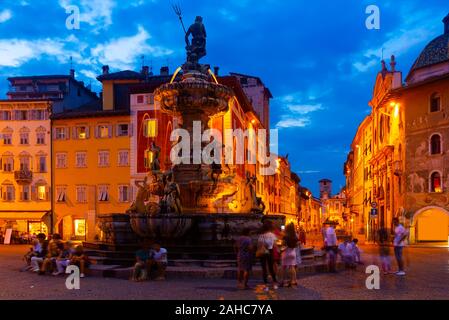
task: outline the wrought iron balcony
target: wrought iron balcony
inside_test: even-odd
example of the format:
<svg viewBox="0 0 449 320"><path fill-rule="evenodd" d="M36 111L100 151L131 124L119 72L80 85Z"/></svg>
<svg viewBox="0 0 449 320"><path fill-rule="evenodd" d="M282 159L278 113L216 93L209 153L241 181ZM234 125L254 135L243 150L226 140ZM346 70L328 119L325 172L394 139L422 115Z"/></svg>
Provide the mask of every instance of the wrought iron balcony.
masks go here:
<svg viewBox="0 0 449 320"><path fill-rule="evenodd" d="M15 171L14 174L15 179L18 184L27 184L31 183L33 179L33 175L32 171L28 170L21 170L19 171Z"/></svg>

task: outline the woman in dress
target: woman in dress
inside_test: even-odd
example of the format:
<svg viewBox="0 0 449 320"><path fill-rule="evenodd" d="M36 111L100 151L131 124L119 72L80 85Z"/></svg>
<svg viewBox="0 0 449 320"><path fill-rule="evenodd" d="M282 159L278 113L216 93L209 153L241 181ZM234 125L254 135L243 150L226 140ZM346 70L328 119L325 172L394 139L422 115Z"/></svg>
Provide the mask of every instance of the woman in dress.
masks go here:
<svg viewBox="0 0 449 320"><path fill-rule="evenodd" d="M285 230L285 234L283 238L285 249L282 253L281 258L281 263L282 267L280 275L281 280L280 283L281 286L287 286L289 287L297 285L296 270L297 263L296 250L298 246L298 238L296 234L294 224L289 224ZM285 274L287 273L287 269L290 276L290 282L284 282Z"/></svg>

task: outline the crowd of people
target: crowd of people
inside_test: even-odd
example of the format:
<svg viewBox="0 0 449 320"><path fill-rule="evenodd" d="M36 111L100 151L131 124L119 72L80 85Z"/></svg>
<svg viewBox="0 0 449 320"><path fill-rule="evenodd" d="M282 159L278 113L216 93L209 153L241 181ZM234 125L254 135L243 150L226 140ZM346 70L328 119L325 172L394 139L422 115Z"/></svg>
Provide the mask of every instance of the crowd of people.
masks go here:
<svg viewBox="0 0 449 320"><path fill-rule="evenodd" d="M33 240L31 249L25 254L24 259L27 265L20 271L29 271L34 272L40 275L52 274L54 277L65 273L65 268L70 265L75 265L79 267L80 271L80 277L83 278L88 267L89 263L89 259L81 245L74 246L71 241L64 242L59 234L53 234L47 239L46 234L41 233Z"/></svg>

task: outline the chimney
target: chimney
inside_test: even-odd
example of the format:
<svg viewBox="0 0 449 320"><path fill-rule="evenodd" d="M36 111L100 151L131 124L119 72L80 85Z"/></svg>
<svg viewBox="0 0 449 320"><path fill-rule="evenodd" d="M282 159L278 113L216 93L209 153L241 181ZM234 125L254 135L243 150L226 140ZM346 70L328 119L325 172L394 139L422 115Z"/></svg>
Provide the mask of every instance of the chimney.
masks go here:
<svg viewBox="0 0 449 320"><path fill-rule="evenodd" d="M75 77L75 70L74 69L70 69L70 77L74 79Z"/></svg>
<svg viewBox="0 0 449 320"><path fill-rule="evenodd" d="M103 75L105 75L109 74L109 66L107 65L105 65L102 67Z"/></svg>
<svg viewBox="0 0 449 320"><path fill-rule="evenodd" d="M165 66L161 67L160 71L160 75L168 76L169 74L169 68L168 66Z"/></svg>
<svg viewBox="0 0 449 320"><path fill-rule="evenodd" d="M444 34L449 34L449 14L443 19L444 27Z"/></svg>
<svg viewBox="0 0 449 320"><path fill-rule="evenodd" d="M392 54L390 62L391 72L395 72L396 71L395 67L396 69L396 62L394 54L393 56Z"/></svg>
<svg viewBox="0 0 449 320"><path fill-rule="evenodd" d="M215 76L218 76L219 74L219 67L217 66L214 67L214 72Z"/></svg>
<svg viewBox="0 0 449 320"><path fill-rule="evenodd" d="M147 66L143 66L141 71L142 75L147 76L149 75L149 67Z"/></svg>

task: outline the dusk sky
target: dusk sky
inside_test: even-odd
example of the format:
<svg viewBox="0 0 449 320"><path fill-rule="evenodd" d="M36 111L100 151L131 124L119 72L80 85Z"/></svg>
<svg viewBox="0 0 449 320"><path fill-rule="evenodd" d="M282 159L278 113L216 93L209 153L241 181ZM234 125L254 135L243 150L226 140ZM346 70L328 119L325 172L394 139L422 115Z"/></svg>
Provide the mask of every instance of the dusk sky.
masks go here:
<svg viewBox="0 0 449 320"><path fill-rule="evenodd" d="M442 19L449 13L448 0L428 0L386 1L336 0L332 1L264 0L178 0L184 12L185 25L190 25L197 14L203 16L208 35L208 55L200 62L219 66L221 75L236 72L259 76L270 89L274 97L271 103L271 126L279 129L280 155L288 154L294 171L300 175L304 186L311 188L316 196L318 180L328 178L334 181L334 192L344 185L343 164L359 123L369 112L368 102L371 96L376 74L380 69L382 50L386 59L395 53L398 63L397 68L406 76L418 54L429 41L443 33ZM183 30L168 0L0 0L0 96L5 97L8 76L54 74L69 74L69 57L72 56L78 79L92 84L94 91L100 91L100 83L95 79L104 64L108 64L112 72L125 69L140 70L141 56L145 54L146 64L152 63L155 72L168 63L171 71L182 64L185 58ZM71 4L78 5L81 11L81 30L67 30L65 7ZM366 6L376 4L381 11L381 30L366 30Z"/></svg>

